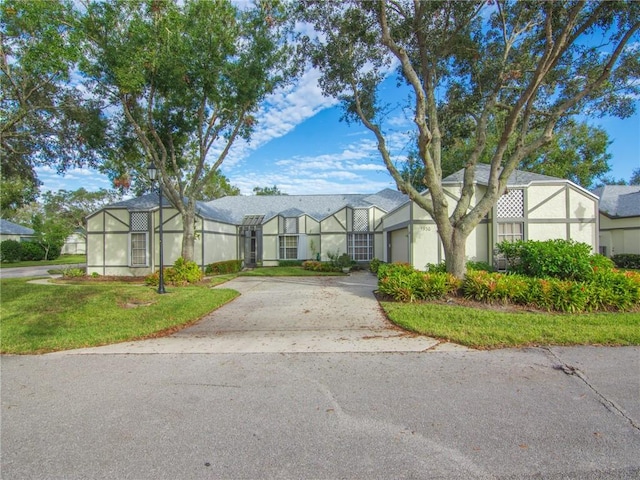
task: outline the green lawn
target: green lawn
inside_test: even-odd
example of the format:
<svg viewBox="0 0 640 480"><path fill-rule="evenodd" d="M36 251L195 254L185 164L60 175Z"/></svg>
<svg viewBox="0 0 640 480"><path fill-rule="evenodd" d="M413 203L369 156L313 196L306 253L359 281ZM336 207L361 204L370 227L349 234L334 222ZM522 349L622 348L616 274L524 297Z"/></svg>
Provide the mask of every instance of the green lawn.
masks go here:
<svg viewBox="0 0 640 480"><path fill-rule="evenodd" d="M86 255L62 255L55 260L41 261L27 261L8 263L0 263L0 268L9 268L24 267L37 266L58 265L77 264L81 264L86 263Z"/></svg>
<svg viewBox="0 0 640 480"><path fill-rule="evenodd" d="M260 267L239 273L242 276L320 276L341 276L345 274L339 272L317 272L306 270L299 266L279 266L277 267Z"/></svg>
<svg viewBox="0 0 640 480"><path fill-rule="evenodd" d="M198 286L167 288L169 293L160 296L154 288L125 284L41 285L28 283L23 279L2 279L0 283L0 302L2 306L2 328L0 332L0 352L18 354L39 353L109 344L148 337L188 325L236 297L238 292L228 289L212 289L207 286Z"/></svg>
<svg viewBox="0 0 640 480"><path fill-rule="evenodd" d="M411 303L381 302L382 307L392 321L401 327L411 331L476 348L496 348L541 345L640 345L640 313L559 314L524 312L501 312L493 309L473 308L456 305L445 305L434 303Z"/></svg>

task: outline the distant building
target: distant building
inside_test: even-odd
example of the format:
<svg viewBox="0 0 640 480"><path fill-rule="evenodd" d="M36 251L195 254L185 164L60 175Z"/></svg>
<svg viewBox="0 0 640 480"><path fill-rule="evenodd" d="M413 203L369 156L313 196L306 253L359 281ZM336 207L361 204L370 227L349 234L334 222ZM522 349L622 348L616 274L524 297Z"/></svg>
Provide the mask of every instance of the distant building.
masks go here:
<svg viewBox="0 0 640 480"><path fill-rule="evenodd" d="M596 189L592 192L600 197L599 235L600 253L610 257L616 254L640 254L640 186L607 185Z"/></svg>

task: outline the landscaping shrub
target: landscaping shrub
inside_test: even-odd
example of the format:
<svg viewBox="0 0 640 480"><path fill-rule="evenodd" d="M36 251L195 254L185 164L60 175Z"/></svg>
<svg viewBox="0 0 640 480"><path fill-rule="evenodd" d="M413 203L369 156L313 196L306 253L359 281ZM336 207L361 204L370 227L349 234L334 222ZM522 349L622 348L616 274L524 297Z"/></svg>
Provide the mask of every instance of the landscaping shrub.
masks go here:
<svg viewBox="0 0 640 480"><path fill-rule="evenodd" d="M281 267L293 267L300 266L304 265L302 260L279 260L278 262L278 266Z"/></svg>
<svg viewBox="0 0 640 480"><path fill-rule="evenodd" d="M618 268L631 269L640 269L640 254L615 254L611 259Z"/></svg>
<svg viewBox="0 0 640 480"><path fill-rule="evenodd" d="M513 274L490 273L481 271L469 271L462 285L462 289L466 298L489 303L499 302L510 303L547 310L571 313L601 311L627 311L637 309L640 305L640 275L635 272L619 272L609 269L600 269L589 279L581 282L551 278L536 278Z"/></svg>
<svg viewBox="0 0 640 480"><path fill-rule="evenodd" d="M442 263L436 264L430 263L426 264L425 269L426 267L426 271L431 272L436 272L445 273L446 271L446 265L444 262L440 262Z"/></svg>
<svg viewBox="0 0 640 480"><path fill-rule="evenodd" d="M575 280L584 280L589 278L593 272L590 261L591 249L590 245L569 240L554 239L545 241L530 241L502 242L497 245L498 251L507 257L509 271L523 275L542 278L547 277Z"/></svg>
<svg viewBox="0 0 640 480"><path fill-rule="evenodd" d="M5 240L0 243L0 261L5 262L13 263L14 262L19 262L21 259L22 250L20 242L15 240Z"/></svg>
<svg viewBox="0 0 640 480"><path fill-rule="evenodd" d="M24 261L39 261L44 260L45 256L45 250L39 243L29 241L29 242L21 242L21 259Z"/></svg>
<svg viewBox="0 0 640 480"><path fill-rule="evenodd" d="M62 274L63 278L78 278L86 276L86 273L85 269L79 268L66 268L62 270ZM96 275L92 275L92 277L98 276Z"/></svg>
<svg viewBox="0 0 640 480"><path fill-rule="evenodd" d="M410 265L394 263L395 264L381 264L378 269L378 292L391 296L396 301L410 302L418 300L423 300L441 298L448 294L456 292L460 286L460 281L450 274L439 272L423 272L413 269Z"/></svg>
<svg viewBox="0 0 640 480"><path fill-rule="evenodd" d="M230 260L226 261L212 263L206 266L205 271L206 275L218 275L225 274L236 273L240 271L242 267L242 260Z"/></svg>
<svg viewBox="0 0 640 480"><path fill-rule="evenodd" d="M339 270L331 264L333 263L328 262L324 262L313 260L307 260L302 263L303 269L311 271L320 272L331 272Z"/></svg>
<svg viewBox="0 0 640 480"><path fill-rule="evenodd" d="M163 270L165 283L176 286L185 285L198 282L202 279L203 274L199 266L194 261L187 261L180 257L176 261L173 267L166 268ZM159 272L154 272L153 274L149 275L145 278L145 285L156 286L159 284Z"/></svg>
<svg viewBox="0 0 640 480"><path fill-rule="evenodd" d="M379 259L378 258L374 258L370 261L369 265L369 269L372 273L377 274L379 267L383 262Z"/></svg>
<svg viewBox="0 0 640 480"><path fill-rule="evenodd" d="M467 261L466 266L467 270L484 271L489 272L493 272L496 270L495 269L492 265L487 262L479 261Z"/></svg>

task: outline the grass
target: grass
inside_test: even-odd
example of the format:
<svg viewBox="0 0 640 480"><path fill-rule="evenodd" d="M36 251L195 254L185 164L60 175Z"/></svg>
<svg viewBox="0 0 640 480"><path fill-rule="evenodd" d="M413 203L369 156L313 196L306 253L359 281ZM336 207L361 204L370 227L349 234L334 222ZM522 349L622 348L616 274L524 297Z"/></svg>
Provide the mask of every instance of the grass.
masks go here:
<svg viewBox="0 0 640 480"><path fill-rule="evenodd" d="M492 348L519 347L537 345L640 345L640 313L555 314L526 312L504 312L489 308L475 308L456 305L444 305L436 303L411 303L381 302L382 307L393 322L404 329L475 348Z"/></svg>
<svg viewBox="0 0 640 480"><path fill-rule="evenodd" d="M2 328L0 334L0 352L14 354L40 353L95 346L160 335L190 324L236 297L238 292L228 289L212 289L207 286L173 287L166 295L158 295L153 288L127 284L40 285L27 283L25 279L2 279L0 283L0 302L2 306Z"/></svg>
<svg viewBox="0 0 640 480"><path fill-rule="evenodd" d="M261 267L239 273L242 276L264 276L268 277L273 276L341 276L345 274L338 272L318 272L306 270L299 266L279 266L277 267Z"/></svg>
<svg viewBox="0 0 640 480"><path fill-rule="evenodd" d="M25 261L9 263L0 263L0 268L7 268L26 267L37 266L58 265L77 264L81 264L86 263L86 255L61 255L60 257L54 260L40 261Z"/></svg>

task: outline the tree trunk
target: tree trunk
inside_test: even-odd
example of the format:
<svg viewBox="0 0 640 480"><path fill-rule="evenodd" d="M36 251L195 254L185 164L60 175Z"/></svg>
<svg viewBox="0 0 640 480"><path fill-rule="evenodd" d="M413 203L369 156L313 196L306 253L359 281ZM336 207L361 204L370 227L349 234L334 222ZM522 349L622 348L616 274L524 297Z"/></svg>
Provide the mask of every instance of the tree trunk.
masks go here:
<svg viewBox="0 0 640 480"><path fill-rule="evenodd" d="M449 273L460 279L463 279L466 273L466 241L468 234L465 235L459 228L454 227L450 231L450 237L443 239L444 235L439 234L443 243L443 247L445 255L445 264Z"/></svg>
<svg viewBox="0 0 640 480"><path fill-rule="evenodd" d="M185 206L186 208L182 214L183 228L182 253L182 258L188 261L194 261L195 243L195 206L190 202Z"/></svg>

